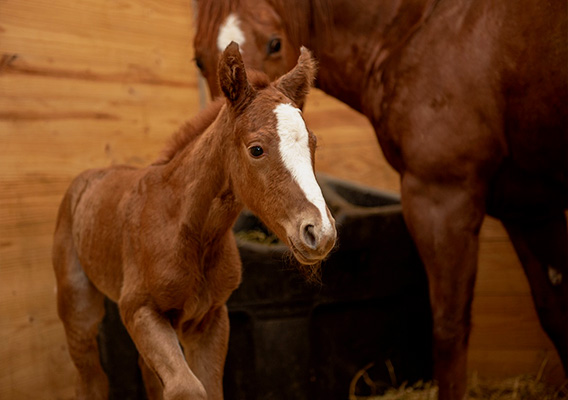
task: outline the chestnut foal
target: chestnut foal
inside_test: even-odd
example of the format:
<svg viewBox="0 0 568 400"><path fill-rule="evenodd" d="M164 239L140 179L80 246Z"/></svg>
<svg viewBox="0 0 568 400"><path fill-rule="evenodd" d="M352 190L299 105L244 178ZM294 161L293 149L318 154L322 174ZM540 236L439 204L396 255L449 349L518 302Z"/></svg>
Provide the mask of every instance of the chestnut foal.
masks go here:
<svg viewBox="0 0 568 400"><path fill-rule="evenodd" d="M103 297L107 296L118 304L122 319L140 354L146 388L152 398L177 399L222 399L222 377L230 327L225 302L241 281L241 265L231 226L244 206L250 208L291 250L302 265L318 264L334 246L336 235L334 221L325 203L314 175L315 136L307 130L300 109L315 75L315 64L309 52L303 48L296 68L273 83L255 77L254 84L249 82L237 44L233 42L224 50L218 65L219 84L226 99L224 105L218 102L179 132L164 159L144 169L122 166L85 171L73 181L60 206L54 241L53 261L57 282L58 313L65 327L70 354L79 372L77 398L102 399L108 397L108 381L99 361L97 328L104 314Z"/></svg>

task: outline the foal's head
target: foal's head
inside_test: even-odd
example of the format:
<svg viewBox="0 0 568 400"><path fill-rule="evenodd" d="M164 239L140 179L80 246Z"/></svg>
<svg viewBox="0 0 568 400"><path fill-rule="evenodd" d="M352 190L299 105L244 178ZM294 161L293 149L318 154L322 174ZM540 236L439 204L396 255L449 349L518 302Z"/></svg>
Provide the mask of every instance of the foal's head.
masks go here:
<svg viewBox="0 0 568 400"><path fill-rule="evenodd" d="M221 56L218 69L219 85L227 100L228 124L232 132L233 143L227 144L230 148L230 181L237 196L284 242L288 245L299 262L306 265L314 264L323 259L334 245L336 234L334 221L326 205L314 174L314 158L316 138L307 128L299 107L304 101L315 75L315 64L309 52L303 48L296 68L273 83L254 88L249 81L237 44L232 42Z"/></svg>
<svg viewBox="0 0 568 400"><path fill-rule="evenodd" d="M197 27L194 42L196 64L207 81L212 97L220 95L217 76L217 64L220 54L232 40L239 44L246 67L265 72L272 79L279 77L292 69L297 61L299 45L295 46L284 30L284 25L281 17L269 2L264 0L201 0L197 3L198 7Z"/></svg>

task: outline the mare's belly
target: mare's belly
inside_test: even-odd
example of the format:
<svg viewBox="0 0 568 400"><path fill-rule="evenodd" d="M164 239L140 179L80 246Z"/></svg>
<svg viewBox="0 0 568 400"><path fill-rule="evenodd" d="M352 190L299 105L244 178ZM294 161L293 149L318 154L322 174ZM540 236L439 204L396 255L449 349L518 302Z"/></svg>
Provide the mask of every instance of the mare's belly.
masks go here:
<svg viewBox="0 0 568 400"><path fill-rule="evenodd" d="M566 173L566 169L559 168L555 171L533 171L516 167L509 161L505 161L491 182L489 195L487 203L487 213L493 216L505 220L509 219L538 218L559 210L565 210L568 206L568 185Z"/></svg>

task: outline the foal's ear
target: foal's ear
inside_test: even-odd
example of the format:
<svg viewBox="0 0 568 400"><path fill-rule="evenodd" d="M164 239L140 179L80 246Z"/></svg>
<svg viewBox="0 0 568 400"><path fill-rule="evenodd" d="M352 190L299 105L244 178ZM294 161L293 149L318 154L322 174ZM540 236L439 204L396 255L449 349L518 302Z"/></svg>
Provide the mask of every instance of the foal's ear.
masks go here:
<svg viewBox="0 0 568 400"><path fill-rule="evenodd" d="M247 104L247 100L251 98L254 91L248 81L242 57L240 53L238 44L233 41L227 46L220 58L218 68L219 83L221 89L231 104L236 107L242 107Z"/></svg>
<svg viewBox="0 0 568 400"><path fill-rule="evenodd" d="M317 70L316 62L308 49L302 46L297 65L290 71L276 81L276 87L283 92L286 96L292 100L301 108L303 107L308 92L314 81Z"/></svg>

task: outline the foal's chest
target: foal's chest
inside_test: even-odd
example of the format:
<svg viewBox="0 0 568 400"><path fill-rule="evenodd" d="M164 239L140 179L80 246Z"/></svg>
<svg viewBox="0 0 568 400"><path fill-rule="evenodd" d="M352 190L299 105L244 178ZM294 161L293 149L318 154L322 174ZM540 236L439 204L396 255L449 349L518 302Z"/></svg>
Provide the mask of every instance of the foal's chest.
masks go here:
<svg viewBox="0 0 568 400"><path fill-rule="evenodd" d="M203 318L210 310L215 309L225 304L232 293L239 285L241 281L241 262L235 243L230 241L223 244L222 248L215 251L208 257L196 257L181 263L176 269L176 273L164 275L153 281L158 284L154 289L154 294L158 303L163 311L176 310L171 312L175 314L177 319L184 321Z"/></svg>

